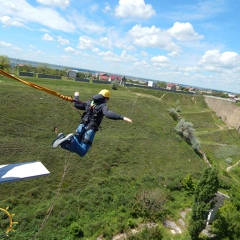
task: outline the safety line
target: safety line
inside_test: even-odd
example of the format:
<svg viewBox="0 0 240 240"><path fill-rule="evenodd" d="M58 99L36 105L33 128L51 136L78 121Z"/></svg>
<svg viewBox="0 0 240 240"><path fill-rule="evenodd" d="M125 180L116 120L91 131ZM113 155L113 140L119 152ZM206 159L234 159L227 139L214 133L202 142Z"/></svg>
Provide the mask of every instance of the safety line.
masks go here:
<svg viewBox="0 0 240 240"><path fill-rule="evenodd" d="M36 84L28 81L23 80L4 71L0 69L0 74L1 74L7 77L18 81L23 83L36 89L44 91L50 94L58 97L63 99L64 100L72 102L75 100L71 97L66 96L62 95L59 93L55 91L50 89Z"/></svg>
<svg viewBox="0 0 240 240"><path fill-rule="evenodd" d="M44 219L38 231L34 237L33 236L32 240L35 240L38 236L40 233L44 228L51 214L54 207L54 204L59 195L63 182L66 172L69 162L69 161L66 160L67 152L65 155L65 160L64 169L61 180L59 184L58 188L54 197L50 206L48 210L48 213Z"/></svg>

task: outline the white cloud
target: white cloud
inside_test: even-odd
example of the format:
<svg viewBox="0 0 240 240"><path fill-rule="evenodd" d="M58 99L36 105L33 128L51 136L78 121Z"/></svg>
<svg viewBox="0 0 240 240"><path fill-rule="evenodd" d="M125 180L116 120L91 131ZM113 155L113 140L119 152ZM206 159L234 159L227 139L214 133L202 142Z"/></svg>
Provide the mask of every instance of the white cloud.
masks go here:
<svg viewBox="0 0 240 240"><path fill-rule="evenodd" d="M173 27L168 30L168 31L172 37L173 37L179 41L193 41L203 39L203 36L200 35L195 32L192 25L188 22L184 23L175 22Z"/></svg>
<svg viewBox="0 0 240 240"><path fill-rule="evenodd" d="M44 32L45 32L49 33L50 31L48 29L44 28L40 28L39 31Z"/></svg>
<svg viewBox="0 0 240 240"><path fill-rule="evenodd" d="M113 45L112 40L107 37L104 37L100 38L98 42L100 46L103 46L101 47L112 49Z"/></svg>
<svg viewBox="0 0 240 240"><path fill-rule="evenodd" d="M35 54L40 55L44 54L44 52L40 50L38 50L34 52Z"/></svg>
<svg viewBox="0 0 240 240"><path fill-rule="evenodd" d="M106 30L104 26L102 26L103 24L102 22L98 22L96 23L92 21L92 20L85 17L85 16L75 12L72 12L71 14L71 18L74 22L75 24L75 28L79 29L84 32L88 33L92 33L97 34L105 32Z"/></svg>
<svg viewBox="0 0 240 240"><path fill-rule="evenodd" d="M127 50L131 51L129 50L135 50L134 46L130 43L127 41L123 39L116 39L114 43L114 46L121 49Z"/></svg>
<svg viewBox="0 0 240 240"><path fill-rule="evenodd" d="M102 33L106 31L105 27L102 26L104 21L95 23L92 19L90 19L76 11L62 12L56 10L51 8L51 6L44 6L42 5L34 6L29 3L25 0L10 0L6 1L4 0L0 0L0 21L5 25L12 25L20 27L25 27L31 29L45 29L46 32L52 29L70 33L74 32L78 29L85 32L90 33ZM64 6L64 0L49 1L51 0L41 0L41 4L57 4ZM95 8L95 12L97 10L96 5L92 5L92 12ZM68 1L66 1L65 5L67 5ZM41 26L36 25L40 24Z"/></svg>
<svg viewBox="0 0 240 240"><path fill-rule="evenodd" d="M144 51L141 51L141 55L144 56L148 56L148 53Z"/></svg>
<svg viewBox="0 0 240 240"><path fill-rule="evenodd" d="M10 50L19 51L24 51L22 49L15 46L10 43L4 42L5 41L0 41L0 46L4 48L9 48Z"/></svg>
<svg viewBox="0 0 240 240"><path fill-rule="evenodd" d="M199 66L207 70L216 71L228 70L232 70L234 69L239 71L240 65L240 56L235 52L224 52L222 53L218 50L208 50L210 51L206 51L205 53L201 58L198 64L199 64Z"/></svg>
<svg viewBox="0 0 240 240"><path fill-rule="evenodd" d="M65 45L69 44L69 40L67 39L65 39L60 36L58 36L58 41L61 45Z"/></svg>
<svg viewBox="0 0 240 240"><path fill-rule="evenodd" d="M149 69L150 65L149 64L146 60L140 60L142 61L137 61L133 64L134 66L140 68L138 69L142 70L142 68Z"/></svg>
<svg viewBox="0 0 240 240"><path fill-rule="evenodd" d="M41 39L47 41L54 41L54 38L47 33L45 33L42 37Z"/></svg>
<svg viewBox="0 0 240 240"><path fill-rule="evenodd" d="M140 25L135 25L128 33L132 38L134 44L143 47L161 48L170 51L180 51L180 48L172 41L171 37L167 31L162 31L161 29L154 26L150 27L143 27Z"/></svg>
<svg viewBox="0 0 240 240"><path fill-rule="evenodd" d="M78 53L78 51L73 48L69 46L70 47L66 47L64 50L67 52L72 53Z"/></svg>
<svg viewBox="0 0 240 240"><path fill-rule="evenodd" d="M169 66L170 62L168 58L169 57L161 56L154 56L156 57L152 57L151 60L151 61L155 67L165 67Z"/></svg>
<svg viewBox="0 0 240 240"><path fill-rule="evenodd" d="M112 51L102 52L99 53L99 56L103 57L104 60L110 62L131 62L131 63L139 60L137 58L133 56L128 54L127 51L124 50L120 55L121 56L119 56L113 52Z"/></svg>
<svg viewBox="0 0 240 240"><path fill-rule="evenodd" d="M2 16L0 19L0 21L3 25L8 26L12 26L23 27L25 26L21 23L17 21L12 19L11 17L7 16Z"/></svg>
<svg viewBox="0 0 240 240"><path fill-rule="evenodd" d="M111 11L111 8L109 4L107 3L105 3L105 7L102 11L105 13L107 13Z"/></svg>
<svg viewBox="0 0 240 240"><path fill-rule="evenodd" d="M134 62L138 60L137 58L133 56L128 54L127 51L123 50L120 56L121 61L128 62Z"/></svg>
<svg viewBox="0 0 240 240"><path fill-rule="evenodd" d="M147 19L155 15L155 12L151 4L145 4L144 0L119 0L119 5L116 7L115 12L116 16L118 17L127 18L129 19L134 18Z"/></svg>
<svg viewBox="0 0 240 240"><path fill-rule="evenodd" d="M78 48L81 49L85 50L87 49L91 50L94 49L95 41L93 38L87 37L80 37L79 40Z"/></svg>
<svg viewBox="0 0 240 240"><path fill-rule="evenodd" d="M83 36L79 38L79 43L77 47L80 49L85 50L90 50L94 52L99 52L99 49L95 46L97 45L104 48L111 49L113 44L111 40L107 37L103 37L97 40L93 38L87 36Z"/></svg>
<svg viewBox="0 0 240 240"><path fill-rule="evenodd" d="M55 6L63 9L67 7L68 6L69 6L70 1L68 0L37 0L37 2L44 5Z"/></svg>
<svg viewBox="0 0 240 240"><path fill-rule="evenodd" d="M99 56L103 57L103 60L110 62L119 62L121 61L119 57L114 53L112 51L109 51L105 52L101 52L100 51Z"/></svg>
<svg viewBox="0 0 240 240"><path fill-rule="evenodd" d="M169 52L168 56L173 57L178 57L179 56L179 52L174 51L170 53Z"/></svg>
<svg viewBox="0 0 240 240"><path fill-rule="evenodd" d="M0 0L0 17L7 16L11 18L11 22L16 22L19 26L22 25L20 24L25 25L33 23L37 23L42 25L56 30L60 30L66 32L72 32L76 29L75 28L72 22L66 20L61 14L54 10L53 9L41 6L36 7L29 4L27 1L23 0L10 0L6 1L4 0Z"/></svg>

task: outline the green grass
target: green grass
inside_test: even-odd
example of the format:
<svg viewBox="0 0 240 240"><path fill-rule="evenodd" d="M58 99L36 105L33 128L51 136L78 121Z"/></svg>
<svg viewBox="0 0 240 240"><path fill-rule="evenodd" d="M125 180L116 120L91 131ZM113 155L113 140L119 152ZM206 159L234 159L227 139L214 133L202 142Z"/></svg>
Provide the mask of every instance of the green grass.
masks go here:
<svg viewBox="0 0 240 240"><path fill-rule="evenodd" d="M54 207L47 222L37 239L74 239L73 229L82 229L84 233L84 239L94 239L103 234L107 240L119 232L129 230L131 226L130 221L138 224L149 219L139 216L134 218L133 210L142 201L140 197L145 191L154 198L154 194L160 194L166 203L155 212L174 219L184 207L191 207L192 198L182 191L180 181L188 174L192 174L197 180L202 171L207 165L194 151L188 144L179 138L174 130L176 123L169 114L169 108L181 107L180 115L188 122L192 122L204 150L211 158L214 164L218 165L223 158L230 156L236 161L240 158L239 147L239 135L236 130L231 129L222 131L218 130L212 113L207 107L202 97L182 94L166 93L162 91L120 87L115 91L111 90L111 85L92 84L88 83L31 78L24 79L54 90L64 95L72 96L75 91L80 91L80 98L85 101L105 87L111 91L111 98L108 104L109 109L133 119L133 124L122 121L103 120L101 131L97 132L93 145L87 155L83 158L59 148L52 149L51 144L56 136L52 128L57 127L59 132L69 133L74 132L80 121L79 112L72 108L70 103L41 91L35 89L14 80L0 77L0 109L1 113L0 124L0 164L23 162L38 160L42 162L51 173L48 177L2 184L0 191L0 207L10 206L11 213L15 213L14 220L19 221L19 225L15 226L16 232L11 234L11 239L33 239L53 203ZM64 168L67 164L67 168L59 195L55 198L60 183L63 177ZM161 217L155 218L153 213L153 220L161 224ZM233 170L234 177L239 180L239 176ZM162 232L169 236L169 231L163 229ZM223 148L219 151L219 143L224 144Z"/></svg>

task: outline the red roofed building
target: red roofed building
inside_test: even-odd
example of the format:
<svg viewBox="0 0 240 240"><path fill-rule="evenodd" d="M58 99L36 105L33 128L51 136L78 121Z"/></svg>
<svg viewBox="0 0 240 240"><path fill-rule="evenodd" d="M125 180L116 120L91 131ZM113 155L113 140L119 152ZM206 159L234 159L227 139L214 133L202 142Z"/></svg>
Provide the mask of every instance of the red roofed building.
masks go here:
<svg viewBox="0 0 240 240"><path fill-rule="evenodd" d="M175 84L170 83L168 84L167 84L166 88L167 90L171 90L176 91L177 87L177 85Z"/></svg>
<svg viewBox="0 0 240 240"><path fill-rule="evenodd" d="M120 82L121 80L121 76L111 75L110 78L111 81L115 81L116 80Z"/></svg>
<svg viewBox="0 0 240 240"><path fill-rule="evenodd" d="M106 82L109 78L109 75L106 73L100 73L99 78L99 80L106 80Z"/></svg>

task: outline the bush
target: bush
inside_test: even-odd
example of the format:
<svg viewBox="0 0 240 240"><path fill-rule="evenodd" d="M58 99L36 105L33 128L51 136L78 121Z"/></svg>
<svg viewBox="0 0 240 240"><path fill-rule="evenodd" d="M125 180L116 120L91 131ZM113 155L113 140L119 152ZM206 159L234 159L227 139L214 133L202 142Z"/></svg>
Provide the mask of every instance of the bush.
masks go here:
<svg viewBox="0 0 240 240"><path fill-rule="evenodd" d="M181 108L178 106L176 109L177 112L181 112Z"/></svg>
<svg viewBox="0 0 240 240"><path fill-rule="evenodd" d="M195 190L196 184L196 180L194 180L191 174L188 174L181 182L184 189L184 190L188 192L188 194L193 194Z"/></svg>
<svg viewBox="0 0 240 240"><path fill-rule="evenodd" d="M232 163L232 158L228 157L230 158L226 158L225 161L228 165L231 165Z"/></svg>
<svg viewBox="0 0 240 240"><path fill-rule="evenodd" d="M165 217L165 210L164 205L167 200L167 195L164 193L159 189L151 190L145 190L141 192L136 195L135 200L132 207L132 216L136 218L139 217L143 217L143 218L151 220L162 219Z"/></svg>
<svg viewBox="0 0 240 240"><path fill-rule="evenodd" d="M113 81L111 84L112 86L110 87L114 90L117 90L118 89L118 85L117 81Z"/></svg>
<svg viewBox="0 0 240 240"><path fill-rule="evenodd" d="M177 121L179 119L179 115L175 109L172 108L168 111L170 112L170 116L175 120L173 121Z"/></svg>
<svg viewBox="0 0 240 240"><path fill-rule="evenodd" d="M195 131L191 122L187 122L183 119L181 119L178 123L176 127L175 128L176 132L186 140L193 148L195 150L199 151L200 149L200 144L199 140L195 137L194 133Z"/></svg>
<svg viewBox="0 0 240 240"><path fill-rule="evenodd" d="M82 238L84 235L83 230L82 230L80 225L78 224L80 223L74 222L70 225L69 230L69 231L74 237L78 237Z"/></svg>

